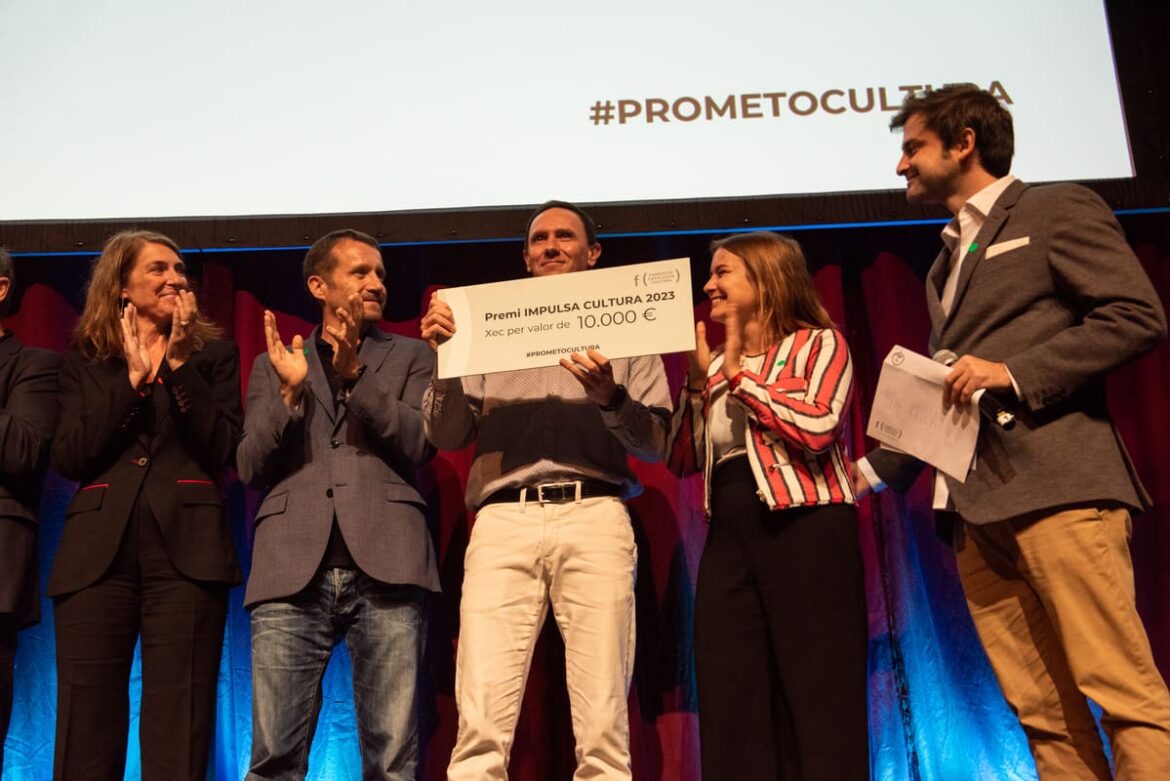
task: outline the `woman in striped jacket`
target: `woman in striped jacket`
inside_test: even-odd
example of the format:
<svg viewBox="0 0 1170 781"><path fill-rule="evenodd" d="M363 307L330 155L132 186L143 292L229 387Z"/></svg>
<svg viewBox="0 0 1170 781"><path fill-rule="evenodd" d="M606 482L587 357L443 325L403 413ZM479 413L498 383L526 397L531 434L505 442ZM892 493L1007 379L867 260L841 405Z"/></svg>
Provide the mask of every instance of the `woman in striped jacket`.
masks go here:
<svg viewBox="0 0 1170 781"><path fill-rule="evenodd" d="M704 288L711 301L711 318L725 326L726 344L710 350L702 321L696 327L696 347L672 426L671 467L680 474L704 472L705 508L711 523L696 586L695 643L703 778L707 781L726 779L868 779L867 702L867 626L863 567L858 543L855 506L842 439L843 417L853 381L849 350L817 297L801 247L793 239L766 232L734 235L714 243L710 277Z"/></svg>

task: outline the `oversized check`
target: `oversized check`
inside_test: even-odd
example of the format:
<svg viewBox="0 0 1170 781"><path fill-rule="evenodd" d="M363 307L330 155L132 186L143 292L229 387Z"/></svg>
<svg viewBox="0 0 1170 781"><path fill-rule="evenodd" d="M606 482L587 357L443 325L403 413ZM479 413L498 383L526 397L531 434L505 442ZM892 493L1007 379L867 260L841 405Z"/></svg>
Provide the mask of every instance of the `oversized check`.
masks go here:
<svg viewBox="0 0 1170 781"><path fill-rule="evenodd" d="M573 272L494 283L444 289L437 295L451 307L456 329L454 336L438 347L438 377L444 378L556 365L571 353L596 349L609 359L694 350L694 320L689 259L675 259L612 268Z"/></svg>

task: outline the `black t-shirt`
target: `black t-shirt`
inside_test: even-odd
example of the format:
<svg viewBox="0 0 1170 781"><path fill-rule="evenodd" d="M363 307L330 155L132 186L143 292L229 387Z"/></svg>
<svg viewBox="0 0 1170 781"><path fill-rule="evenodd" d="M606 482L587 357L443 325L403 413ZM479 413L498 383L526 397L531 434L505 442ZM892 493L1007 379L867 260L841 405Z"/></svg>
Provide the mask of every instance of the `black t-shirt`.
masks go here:
<svg viewBox="0 0 1170 781"><path fill-rule="evenodd" d="M346 544L335 515L334 514L328 545L321 566L329 568L357 569L356 565ZM316 346L331 392L330 396L336 413L339 404L338 398L345 385L345 381L333 366L333 346L318 335L316 342Z"/></svg>

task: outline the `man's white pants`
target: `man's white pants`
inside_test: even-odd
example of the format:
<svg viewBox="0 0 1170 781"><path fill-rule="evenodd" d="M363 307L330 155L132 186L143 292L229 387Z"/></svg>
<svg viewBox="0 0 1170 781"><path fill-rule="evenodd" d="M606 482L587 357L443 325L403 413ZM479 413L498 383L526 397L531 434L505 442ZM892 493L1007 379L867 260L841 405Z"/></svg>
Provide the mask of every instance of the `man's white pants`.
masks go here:
<svg viewBox="0 0 1170 781"><path fill-rule="evenodd" d="M634 589L637 555L628 511L618 498L598 497L560 504L529 502L488 504L479 511L466 553L455 691L459 714L459 732L448 770L449 781L505 780L519 710L536 640L550 606L565 644L566 676L576 747L577 768L573 779L630 779L628 701L635 647L635 610Z"/></svg>

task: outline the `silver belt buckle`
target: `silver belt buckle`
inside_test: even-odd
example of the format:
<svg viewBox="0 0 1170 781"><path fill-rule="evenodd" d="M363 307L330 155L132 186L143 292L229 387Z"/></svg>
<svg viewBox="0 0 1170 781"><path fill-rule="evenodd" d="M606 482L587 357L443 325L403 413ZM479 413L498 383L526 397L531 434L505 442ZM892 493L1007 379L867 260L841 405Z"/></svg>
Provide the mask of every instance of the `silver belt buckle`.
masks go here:
<svg viewBox="0 0 1170 781"><path fill-rule="evenodd" d="M551 489L561 489L562 491L558 501L567 501L563 490L568 487L579 485L579 481L562 481L562 482L539 484L537 487L537 492L538 502L543 503L554 500L546 500L544 496L544 491L546 488Z"/></svg>

